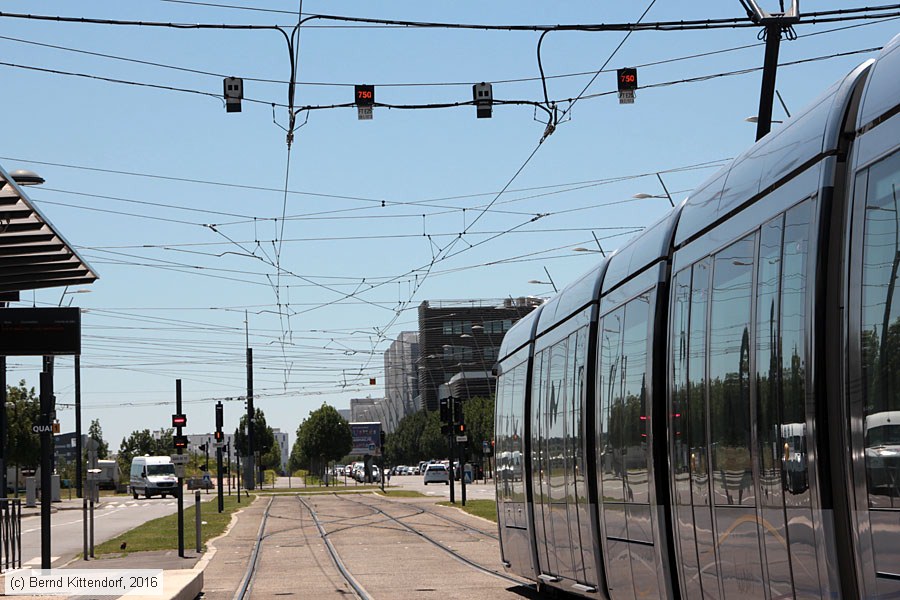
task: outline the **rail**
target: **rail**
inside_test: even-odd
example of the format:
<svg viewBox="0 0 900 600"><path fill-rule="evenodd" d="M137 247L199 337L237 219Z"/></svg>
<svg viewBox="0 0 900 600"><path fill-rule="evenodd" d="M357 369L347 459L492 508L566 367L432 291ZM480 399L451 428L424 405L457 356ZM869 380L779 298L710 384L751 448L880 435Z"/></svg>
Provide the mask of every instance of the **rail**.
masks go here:
<svg viewBox="0 0 900 600"><path fill-rule="evenodd" d="M20 499L0 498L0 572L20 568L22 564L21 528L22 508Z"/></svg>

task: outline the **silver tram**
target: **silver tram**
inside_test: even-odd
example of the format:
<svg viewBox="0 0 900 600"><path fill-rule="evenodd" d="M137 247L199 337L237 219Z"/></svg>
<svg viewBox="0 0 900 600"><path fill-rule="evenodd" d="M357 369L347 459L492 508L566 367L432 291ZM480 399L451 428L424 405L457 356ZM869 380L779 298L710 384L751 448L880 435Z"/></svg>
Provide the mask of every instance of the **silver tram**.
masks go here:
<svg viewBox="0 0 900 600"><path fill-rule="evenodd" d="M517 324L506 334L500 353L496 411L497 501L503 565L544 587L610 600L665 599L900 598L900 291L894 292L900 273L900 35L874 59L859 66L776 132L769 134L705 182L683 204Z"/></svg>

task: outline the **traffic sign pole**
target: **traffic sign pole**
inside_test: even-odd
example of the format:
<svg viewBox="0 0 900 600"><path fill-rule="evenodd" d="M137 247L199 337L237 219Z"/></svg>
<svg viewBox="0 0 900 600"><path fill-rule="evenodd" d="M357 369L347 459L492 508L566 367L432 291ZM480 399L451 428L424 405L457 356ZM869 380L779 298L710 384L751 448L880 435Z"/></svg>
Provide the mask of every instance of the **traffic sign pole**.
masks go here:
<svg viewBox="0 0 900 600"><path fill-rule="evenodd" d="M44 370L40 374L40 408L41 412L39 421L40 427L41 487L41 569L51 569L51 510L52 494L51 485L53 442L51 423L54 409L52 363L52 357L44 356Z"/></svg>
<svg viewBox="0 0 900 600"><path fill-rule="evenodd" d="M184 515L183 492L183 472L177 479L178 490L177 501L177 521L178 543L178 557L185 558L184 541ZM176 379L176 415L182 416L182 394L181 379ZM182 420L179 419L176 429L176 436L182 436ZM176 449L177 455L182 455L183 449L180 447Z"/></svg>
<svg viewBox="0 0 900 600"><path fill-rule="evenodd" d="M223 462L222 441L224 437L222 432L223 422L223 405L220 400L216 405L216 450L217 470L218 502L218 512L222 513L224 510L223 471Z"/></svg>

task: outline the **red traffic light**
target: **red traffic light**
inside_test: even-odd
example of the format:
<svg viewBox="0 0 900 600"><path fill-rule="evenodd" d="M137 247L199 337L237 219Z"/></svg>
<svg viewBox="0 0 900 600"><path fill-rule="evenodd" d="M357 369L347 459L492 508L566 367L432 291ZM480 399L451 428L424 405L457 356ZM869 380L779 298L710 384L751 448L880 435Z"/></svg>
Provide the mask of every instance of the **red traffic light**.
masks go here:
<svg viewBox="0 0 900 600"><path fill-rule="evenodd" d="M181 435L173 436L174 447L178 449L182 449L187 448L188 444L188 440L187 436Z"/></svg>
<svg viewBox="0 0 900 600"><path fill-rule="evenodd" d="M184 414L172 414L172 427L182 427L186 426L187 422L186 415Z"/></svg>
<svg viewBox="0 0 900 600"><path fill-rule="evenodd" d="M224 439L224 433L221 431L216 431L214 435L217 442L225 440Z"/></svg>

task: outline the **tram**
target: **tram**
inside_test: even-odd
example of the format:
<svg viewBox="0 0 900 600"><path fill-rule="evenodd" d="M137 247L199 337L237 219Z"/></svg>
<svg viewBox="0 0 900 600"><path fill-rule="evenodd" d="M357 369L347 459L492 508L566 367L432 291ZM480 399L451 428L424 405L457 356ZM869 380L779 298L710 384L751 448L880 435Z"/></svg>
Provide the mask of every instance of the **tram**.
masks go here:
<svg viewBox="0 0 900 600"><path fill-rule="evenodd" d="M523 473L497 480L498 523L503 567L538 584L587 597L616 600L663 599L900 598L900 291L894 293L900 271L900 35L875 58L857 67L809 106L716 173L676 209L519 322L507 333L500 349L495 427L497 473Z"/></svg>

